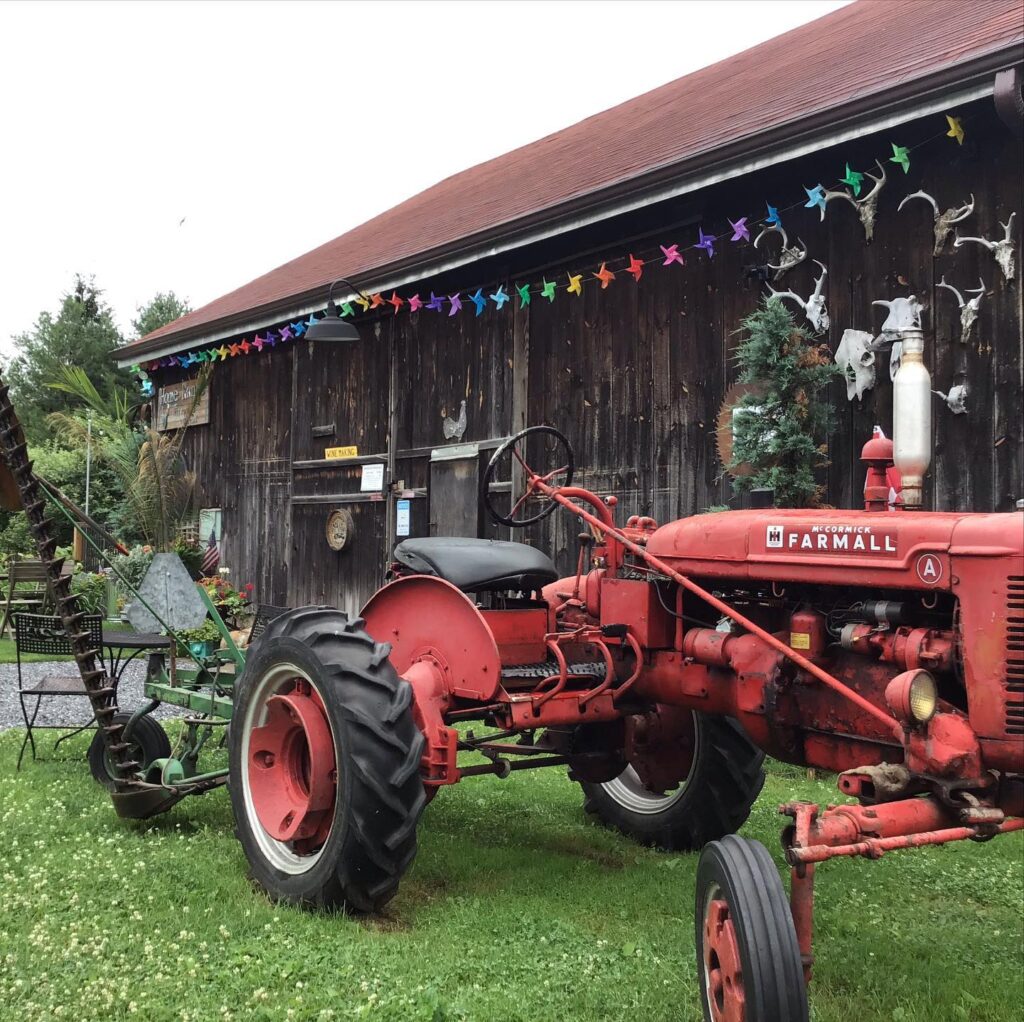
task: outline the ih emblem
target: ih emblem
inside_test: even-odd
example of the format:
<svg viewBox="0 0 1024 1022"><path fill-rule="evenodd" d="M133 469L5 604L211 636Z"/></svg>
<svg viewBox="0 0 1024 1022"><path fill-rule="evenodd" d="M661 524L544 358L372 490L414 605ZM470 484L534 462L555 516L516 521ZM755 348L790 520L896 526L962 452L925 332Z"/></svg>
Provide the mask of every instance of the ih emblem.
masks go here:
<svg viewBox="0 0 1024 1022"><path fill-rule="evenodd" d="M767 525L766 548L776 548L780 549L784 547L783 530L783 525Z"/></svg>

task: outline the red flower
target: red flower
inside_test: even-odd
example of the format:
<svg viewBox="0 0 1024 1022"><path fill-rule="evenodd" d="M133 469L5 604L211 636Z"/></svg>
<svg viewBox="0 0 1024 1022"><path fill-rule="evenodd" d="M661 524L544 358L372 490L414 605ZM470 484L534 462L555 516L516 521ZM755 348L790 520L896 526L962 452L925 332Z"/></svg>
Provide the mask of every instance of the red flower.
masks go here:
<svg viewBox="0 0 1024 1022"><path fill-rule="evenodd" d="M254 586L252 582L245 584L245 589L247 592L251 592L254 590Z"/></svg>

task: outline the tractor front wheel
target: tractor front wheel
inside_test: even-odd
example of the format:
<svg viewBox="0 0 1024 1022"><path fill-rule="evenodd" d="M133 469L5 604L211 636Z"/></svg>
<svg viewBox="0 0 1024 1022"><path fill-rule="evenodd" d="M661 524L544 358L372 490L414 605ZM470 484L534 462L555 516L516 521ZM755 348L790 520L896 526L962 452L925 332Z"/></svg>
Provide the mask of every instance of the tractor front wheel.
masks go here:
<svg viewBox="0 0 1024 1022"><path fill-rule="evenodd" d="M698 976L706 1022L808 1022L807 995L798 943L790 909L779 874L766 848L758 842L731 835L707 845L700 858L697 871L695 929Z"/></svg>
<svg viewBox="0 0 1024 1022"><path fill-rule="evenodd" d="M753 745L740 726L730 718L696 713L662 713L659 730L648 729L653 738L618 777L604 783L582 782L585 811L605 825L618 830L640 842L673 851L699 850L708 842L736 832L746 820L764 782L763 752Z"/></svg>
<svg viewBox="0 0 1024 1022"><path fill-rule="evenodd" d="M362 622L330 608L309 607L289 612L271 622L247 663L236 689L229 744L231 801L238 833L254 880L275 900L362 912L377 911L393 897L416 852L416 829L425 801L419 769L423 740L411 713L412 688L396 674L388 658L389 646L375 642L362 628Z"/></svg>
<svg viewBox="0 0 1024 1022"><path fill-rule="evenodd" d="M129 756L140 764L139 772L143 773L154 760L170 757L172 750L170 740L160 723L147 713L135 721L130 737L131 752ZM111 762L101 735L98 731L90 744L88 752L89 767L95 781L113 791L118 776ZM127 725L133 714L121 710L111 718L111 724Z"/></svg>

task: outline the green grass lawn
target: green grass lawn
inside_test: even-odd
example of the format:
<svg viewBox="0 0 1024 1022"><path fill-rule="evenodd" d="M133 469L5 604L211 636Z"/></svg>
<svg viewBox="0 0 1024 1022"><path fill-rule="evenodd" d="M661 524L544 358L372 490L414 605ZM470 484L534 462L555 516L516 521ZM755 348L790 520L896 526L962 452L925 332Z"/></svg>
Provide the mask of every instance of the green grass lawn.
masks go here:
<svg viewBox="0 0 1024 1022"><path fill-rule="evenodd" d="M16 664L17 658L14 637L0 639L0 664ZM22 657L23 662L52 662L72 659L69 657L54 656L50 655L25 653Z"/></svg>
<svg viewBox="0 0 1024 1022"><path fill-rule="evenodd" d="M384 917L360 920L274 906L249 885L224 790L187 801L148 824L120 821L81 760L87 738L66 743L60 759L14 771L18 733L0 734L0 1013L4 1019L375 1019L676 1022L699 1019L691 908L697 856L656 853L586 822L577 789L560 769L470 780L440 794L423 816L419 857ZM1024 835L1015 834L980 845L972 842L891 855L880 861L837 861L818 868L814 1022L988 1022L1020 1020L1024 992ZM807 781L804 772L776 765L744 834L763 840L779 860L777 803L794 798L835 801L829 781Z"/></svg>

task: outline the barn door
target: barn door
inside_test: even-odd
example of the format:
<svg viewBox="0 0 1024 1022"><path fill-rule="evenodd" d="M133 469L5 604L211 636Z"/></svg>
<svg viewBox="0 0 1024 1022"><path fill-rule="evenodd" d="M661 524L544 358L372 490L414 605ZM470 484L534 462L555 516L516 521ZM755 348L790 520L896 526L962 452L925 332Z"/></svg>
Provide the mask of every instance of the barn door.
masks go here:
<svg viewBox="0 0 1024 1022"><path fill-rule="evenodd" d="M363 331L359 341L349 344L311 343L293 348L296 357L292 407L292 441L291 544L288 586L290 606L325 603L355 614L382 581L389 550L389 509L387 496L391 482L389 440L391 378L388 354L389 338L372 328Z"/></svg>
<svg viewBox="0 0 1024 1022"><path fill-rule="evenodd" d="M429 531L431 536L477 537L480 531L479 482L480 476L478 443L471 443L431 450L430 461L429 507L430 511Z"/></svg>

